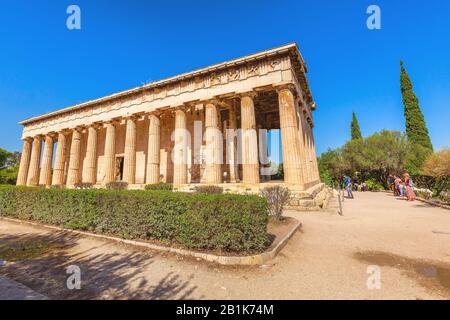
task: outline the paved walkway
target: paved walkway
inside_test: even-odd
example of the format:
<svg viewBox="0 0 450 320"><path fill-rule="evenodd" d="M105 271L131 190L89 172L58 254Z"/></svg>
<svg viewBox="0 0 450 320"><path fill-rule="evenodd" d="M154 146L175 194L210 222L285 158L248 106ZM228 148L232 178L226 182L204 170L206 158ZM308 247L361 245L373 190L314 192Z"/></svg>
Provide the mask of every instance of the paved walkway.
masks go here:
<svg viewBox="0 0 450 320"><path fill-rule="evenodd" d="M41 294L40 294L29 288L15 281L2 276L0 276L0 300L45 300L48 298Z"/></svg>
<svg viewBox="0 0 450 320"><path fill-rule="evenodd" d="M0 272L52 298L149 299L177 299L182 298L203 299L450 299L450 211L418 202L409 203L384 193L355 193L355 199L344 201L344 216L337 215L337 204L335 199L328 210L318 213L286 212L302 221L304 227L291 240L276 259L262 267L223 267L191 259L133 248L95 239L57 234L44 229L0 221L0 243L28 242L57 244L40 257L16 262ZM82 270L82 290L68 290L66 286L66 266L77 264ZM379 272L380 288L368 289L368 266L376 266Z"/></svg>

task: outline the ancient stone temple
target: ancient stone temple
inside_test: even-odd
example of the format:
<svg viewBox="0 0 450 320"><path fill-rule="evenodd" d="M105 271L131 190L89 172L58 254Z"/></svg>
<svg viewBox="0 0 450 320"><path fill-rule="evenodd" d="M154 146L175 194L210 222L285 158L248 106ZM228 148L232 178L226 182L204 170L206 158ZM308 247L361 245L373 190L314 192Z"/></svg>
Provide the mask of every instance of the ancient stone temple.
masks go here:
<svg viewBox="0 0 450 320"><path fill-rule="evenodd" d="M172 182L176 191L191 191L197 184L222 185L226 192L257 193L260 189L273 184L284 184L296 194L290 205L315 208L322 204L325 192L324 185L320 183L313 134L314 123L312 113L316 108L306 77L306 66L296 44L295 43L218 64L52 112L23 121L23 149L17 185L65 186L72 188L84 183L100 187L115 181L127 181L129 188L141 188L148 184ZM275 180L267 159L267 135L272 130L280 130L284 180Z"/></svg>

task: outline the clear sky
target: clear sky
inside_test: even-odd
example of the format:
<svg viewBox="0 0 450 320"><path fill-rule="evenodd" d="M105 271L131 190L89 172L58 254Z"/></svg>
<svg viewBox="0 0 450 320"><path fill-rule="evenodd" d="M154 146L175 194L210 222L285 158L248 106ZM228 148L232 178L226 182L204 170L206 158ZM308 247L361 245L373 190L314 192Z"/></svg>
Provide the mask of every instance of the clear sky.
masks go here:
<svg viewBox="0 0 450 320"><path fill-rule="evenodd" d="M450 0L413 1L388 0L270 1L219 0L181 1L55 0L23 1L2 1L0 12L0 111L0 147L10 150L21 150L21 126L16 122L30 117L170 76L291 42L297 42L309 69L308 78L318 107L314 115L317 153L342 145L350 136L351 111L356 112L364 136L385 128L404 130L403 108L399 86L399 60L403 59L414 84L435 148L450 146ZM81 7L81 30L68 30L66 26L66 9L71 3ZM366 9L371 4L377 4L381 9L381 30L369 30L366 26Z"/></svg>

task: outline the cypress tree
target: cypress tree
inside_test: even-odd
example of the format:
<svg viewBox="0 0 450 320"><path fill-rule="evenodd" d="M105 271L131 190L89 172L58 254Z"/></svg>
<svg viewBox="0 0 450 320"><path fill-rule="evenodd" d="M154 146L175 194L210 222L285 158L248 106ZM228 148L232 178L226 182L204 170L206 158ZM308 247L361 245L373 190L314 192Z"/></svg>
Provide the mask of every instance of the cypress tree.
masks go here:
<svg viewBox="0 0 450 320"><path fill-rule="evenodd" d="M406 133L409 141L415 144L421 145L423 147L432 151L433 149L423 115L420 108L418 99L413 90L413 86L409 76L406 71L403 65L403 61L400 61L401 72L400 75L400 83L403 103L404 105L404 112L406 123Z"/></svg>
<svg viewBox="0 0 450 320"><path fill-rule="evenodd" d="M362 139L362 136L359 124L355 114L355 112L352 113L351 132L351 139L354 140L358 139Z"/></svg>

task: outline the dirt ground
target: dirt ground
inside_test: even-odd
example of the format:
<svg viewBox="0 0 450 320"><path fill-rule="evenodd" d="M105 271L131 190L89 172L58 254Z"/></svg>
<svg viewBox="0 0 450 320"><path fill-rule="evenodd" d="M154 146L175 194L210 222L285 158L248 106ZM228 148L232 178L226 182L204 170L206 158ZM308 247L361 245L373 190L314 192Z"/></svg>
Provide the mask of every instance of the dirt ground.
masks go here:
<svg viewBox="0 0 450 320"><path fill-rule="evenodd" d="M189 258L139 249L102 240L54 232L49 230L0 220L0 258L11 262L0 268L0 274L23 284L53 299L290 299L450 299L450 211L418 202L409 203L384 193L355 193L355 200L344 200L344 216L337 215L337 201L333 199L329 209L321 212L303 213L289 211L285 214L299 219L303 224L302 228L275 259L266 265L253 267L224 267ZM66 267L75 264L81 268L81 290L68 290L66 284ZM368 273L374 265L379 271L380 287L369 289L367 284L373 275Z"/></svg>

